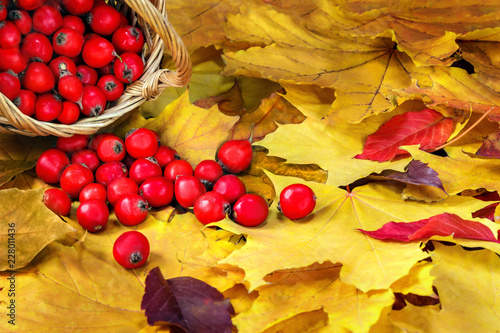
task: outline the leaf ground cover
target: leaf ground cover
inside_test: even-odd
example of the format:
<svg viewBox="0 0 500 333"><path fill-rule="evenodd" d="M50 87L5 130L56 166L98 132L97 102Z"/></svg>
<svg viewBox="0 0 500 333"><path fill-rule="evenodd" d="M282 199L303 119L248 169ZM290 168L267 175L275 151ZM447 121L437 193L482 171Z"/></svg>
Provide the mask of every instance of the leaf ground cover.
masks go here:
<svg viewBox="0 0 500 333"><path fill-rule="evenodd" d="M229 301L234 311L231 318L234 332L494 332L498 330L499 285L498 197L500 170L498 147L500 113L500 58L500 6L497 1L397 1L388 6L388 1L271 1L168 1L169 19L192 53L193 79L186 89L167 89L158 99L144 103L134 113L103 130L123 135L132 128L147 127L158 132L162 141L193 165L205 159L213 159L218 148L225 140L254 138L252 166L239 175L249 191L263 195L271 205L267 222L255 228L241 226L228 219L204 227L192 214L172 207L150 211L147 221L135 227L124 227L113 214L103 233L85 233L75 220L76 201L68 218L61 219L43 206L41 196L47 186L37 178L32 169L37 158L56 138L31 138L0 134L0 326L2 331L101 332L177 332L198 326L172 320L150 326L141 305L149 273L159 268L164 279L199 280L202 291L218 289L212 298L226 297L218 315L227 317ZM112 243L124 230L140 230L151 242L151 255L145 267L126 271L113 260ZM303 183L313 188L318 200L312 215L297 221L290 221L277 210L279 192L291 183ZM15 238L16 262L10 267L9 246ZM15 326L8 322L11 301L15 302ZM167 53L162 66L171 67Z"/></svg>

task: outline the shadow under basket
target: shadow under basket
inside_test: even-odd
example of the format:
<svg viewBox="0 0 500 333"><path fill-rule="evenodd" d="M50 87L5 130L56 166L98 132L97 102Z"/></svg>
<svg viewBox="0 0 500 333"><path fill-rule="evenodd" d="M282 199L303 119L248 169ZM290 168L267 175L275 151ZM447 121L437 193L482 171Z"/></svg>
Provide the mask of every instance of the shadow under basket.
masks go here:
<svg viewBox="0 0 500 333"><path fill-rule="evenodd" d="M0 133L19 134L30 136L45 136L52 135L60 137L67 137L76 134L93 134L102 128L111 124L126 113L134 110L144 102L156 98L166 87L183 87L187 85L191 76L192 67L189 54L184 44L167 19L165 0L117 0L119 1L107 1L125 15L133 26L140 27L145 36L145 46L141 55L145 62L144 74L138 80L129 85L122 96L114 102L101 114L95 117L83 117L73 124L67 125L54 122L39 121L22 113L10 100L0 93ZM166 45L175 64L176 70L162 69L161 64Z"/></svg>

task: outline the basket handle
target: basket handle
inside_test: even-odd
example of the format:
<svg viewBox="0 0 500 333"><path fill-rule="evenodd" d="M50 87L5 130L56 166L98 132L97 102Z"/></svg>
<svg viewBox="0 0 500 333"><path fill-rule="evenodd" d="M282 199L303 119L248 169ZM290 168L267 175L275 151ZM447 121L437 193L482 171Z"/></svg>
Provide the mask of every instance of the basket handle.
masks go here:
<svg viewBox="0 0 500 333"><path fill-rule="evenodd" d="M191 76L192 66L188 51L178 34L167 19L166 15L162 14L149 0L125 0L128 6L136 12L145 22L149 24L154 31L159 35L170 51L177 70L175 71L163 70L158 78L168 86L179 87L184 87L189 83Z"/></svg>

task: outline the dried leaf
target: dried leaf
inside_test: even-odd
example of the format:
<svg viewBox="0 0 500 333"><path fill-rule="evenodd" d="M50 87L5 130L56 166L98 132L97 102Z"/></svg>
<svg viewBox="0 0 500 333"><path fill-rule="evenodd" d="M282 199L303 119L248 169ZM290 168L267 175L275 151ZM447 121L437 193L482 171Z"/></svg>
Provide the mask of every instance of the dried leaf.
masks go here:
<svg viewBox="0 0 500 333"><path fill-rule="evenodd" d="M384 171L376 176L381 177L388 179L392 179L409 184L418 185L425 185L435 187L445 192L445 191L436 171L430 168L424 163L420 162L421 161L412 160L405 169L405 172L401 172L389 170Z"/></svg>
<svg viewBox="0 0 500 333"><path fill-rule="evenodd" d="M390 316L390 320L402 330L429 332L455 331L466 332L478 331L485 332L495 332L500 325L500 321L496 314L500 310L500 306L497 300L497 291L500 286L500 280L497 273L500 268L500 261L496 253L487 250L467 251L458 246L445 246L435 242L435 251L433 251L433 261L436 265L430 272L435 277L434 284L439 294L441 302L440 307L421 307L409 305L400 311L393 311Z"/></svg>
<svg viewBox="0 0 500 333"><path fill-rule="evenodd" d="M156 323L165 323L174 325L180 327L186 332L197 332L216 333L231 332L232 324L230 315L235 313L232 306L218 290L199 280L189 277L178 277L165 280L159 268L157 267L151 270L146 278L145 292L141 304L141 309L145 310L149 325L153 325Z"/></svg>
<svg viewBox="0 0 500 333"><path fill-rule="evenodd" d="M385 123L373 134L369 136L364 146L363 153L355 156L355 158L362 159L367 159L381 162L388 161L399 155L406 156L409 153L398 148L401 146L406 145L420 145L420 149L426 150L435 148L447 141L452 132L453 126L453 119L444 117L438 112L430 109L426 109L419 112L409 112L395 116Z"/></svg>
<svg viewBox="0 0 500 333"><path fill-rule="evenodd" d="M236 123L237 119L221 114L215 106L207 110L195 106L189 102L188 90L184 94L172 103L167 105L161 114L154 118L144 119L138 112L133 115L116 129L115 133L124 136L128 129L143 127L154 130L160 135L160 139L162 143L176 149L180 157L189 161L192 165L196 165L201 161L205 159L213 159L217 150L227 137L230 128Z"/></svg>
<svg viewBox="0 0 500 333"><path fill-rule="evenodd" d="M357 229L365 234L377 239L386 240L394 240L406 242L411 241L427 239L436 236L452 236L455 238L460 238L480 240L495 242L500 242L493 233L491 229L479 222L469 220L465 220L456 215L447 213L444 213L430 218L408 223L400 222L389 222L384 224L382 228L371 231L361 229Z"/></svg>
<svg viewBox="0 0 500 333"><path fill-rule="evenodd" d="M0 160L0 186L7 182L13 177L23 172L32 168L36 165L36 161L22 161L16 160L12 161Z"/></svg>
<svg viewBox="0 0 500 333"><path fill-rule="evenodd" d="M44 189L22 191L15 188L0 190L0 209L2 217L0 236L0 244L2 244L3 249L0 256L0 271L11 270L15 270L26 266L44 247L53 242L58 242L70 246L77 241L77 230L65 223L62 219L47 208L42 202L42 198Z"/></svg>
<svg viewBox="0 0 500 333"><path fill-rule="evenodd" d="M498 133L493 133L488 136L484 141L481 147L477 150L476 154L482 156L489 157L500 158L500 132L496 132Z"/></svg>
<svg viewBox="0 0 500 333"><path fill-rule="evenodd" d="M383 291L376 291L363 293L352 286L342 282L339 277L341 269L340 265L329 262L321 264L314 264L310 266L288 270L277 271L265 278L268 284L258 288L259 296L254 302L252 308L236 316L234 322L242 333L262 332L268 329L273 332L271 328L302 313L306 314L312 311L323 309L328 315L328 328L336 327L340 331L344 330L354 332L366 332L372 324L376 322L382 309L391 306L394 300L391 292ZM269 307L270 304L279 304L280 306ZM291 328L291 332L297 332Z"/></svg>
<svg viewBox="0 0 500 333"><path fill-rule="evenodd" d="M251 285L251 290L265 284L264 276L278 269L287 269L306 266L316 262L328 261L341 263L343 267L340 274L343 282L353 285L363 291L388 288L394 281L405 275L416 262L425 258L427 254L421 251L416 242L404 243L386 242L370 238L354 229L374 229L382 227L386 222L393 221L395 216L403 223L429 217L446 212L453 213L468 219L472 207L482 208L487 204L472 198L453 196L435 204L430 205L413 201L404 201L400 195L401 187L396 186L388 187L378 183L357 187L350 193L333 186L303 181L297 178L277 176L269 174L278 194L286 185L299 182L304 183L311 187L318 198L314 213L301 221L290 221L275 209L276 201L271 207L269 217L265 223L255 228L249 228L238 225L228 219L214 224L219 227L236 234L246 235L247 243L240 249L219 262L238 266L245 270L245 280ZM492 243L499 248L500 244Z"/></svg>

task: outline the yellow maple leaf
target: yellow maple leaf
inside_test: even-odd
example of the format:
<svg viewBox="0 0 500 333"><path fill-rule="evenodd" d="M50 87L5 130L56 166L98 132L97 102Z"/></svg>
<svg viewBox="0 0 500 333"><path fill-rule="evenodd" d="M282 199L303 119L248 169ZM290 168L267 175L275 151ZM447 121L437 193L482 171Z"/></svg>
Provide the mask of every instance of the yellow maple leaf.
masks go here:
<svg viewBox="0 0 500 333"><path fill-rule="evenodd" d="M44 188L22 191L16 188L0 190L0 211L2 211L2 222L0 226L0 242L2 249L0 253L0 271L19 269L27 265L44 247L53 242L59 242L70 247L77 239L77 233L75 229L68 225L59 217L51 211L43 204L42 199Z"/></svg>
<svg viewBox="0 0 500 333"><path fill-rule="evenodd" d="M214 224L233 233L247 235L247 243L239 250L233 252L220 262L235 265L245 270L245 280L249 282L252 289L264 285L264 276L276 270L307 266L315 262L340 262L343 266L341 273L341 280L365 292L372 289L386 289L395 281L405 275L416 262L428 256L418 248L418 243L386 242L368 238L355 229L359 228L373 230L390 221L414 221L445 212L452 212L468 218L471 210L485 206L485 203L472 198L452 196L437 204L429 205L417 202L407 202L400 198L401 187L387 187L381 184L371 184L356 188L350 193L332 186L310 182L304 182L313 189L317 197L317 204L314 213L301 221L290 221L278 212L275 205L271 206L269 216L266 223L255 228L249 228L238 225L228 219ZM278 193L289 184L302 181L296 178L269 175Z"/></svg>
<svg viewBox="0 0 500 333"><path fill-rule="evenodd" d="M252 308L237 315L233 321L239 332L251 332L262 331L296 315L322 309L328 314L328 324L330 328L338 331L347 330L353 332L366 332L372 324L376 322L382 309L391 306L394 300L392 292L388 290L363 293L352 286L344 283L339 279L341 266L326 262L322 264L314 264L307 267L275 272L265 279L270 284L256 288L260 295L254 302Z"/></svg>
<svg viewBox="0 0 500 333"><path fill-rule="evenodd" d="M348 122L358 122L371 115L381 113L396 107L388 98L392 89L407 87L411 82L408 73L414 70L414 64L406 55L393 49L395 44L388 38L375 39L362 37L356 38L329 34L325 36L306 29L295 17L280 13L271 8L260 6L243 5L240 10L240 14L228 16L228 36L235 40L249 40L255 43L255 38L260 39L265 46L257 46L242 50L224 52L223 58L226 64L224 73L230 75L241 75L266 78L283 83L292 83L313 84L336 89L336 100L333 104L333 111L344 109ZM254 15L259 17L259 30L253 29Z"/></svg>
<svg viewBox="0 0 500 333"><path fill-rule="evenodd" d="M200 108L190 103L189 98L189 92L185 91L178 99L166 106L161 114L154 118L146 119L137 113L134 114L117 128L114 132L123 137L129 129L143 127L151 129L155 131L159 134L162 144L167 145L177 150L180 157L187 160L194 166L204 159L214 159L216 151L229 135L229 130L236 122L238 118L226 116L219 112L217 106L207 109Z"/></svg>
<svg viewBox="0 0 500 333"><path fill-rule="evenodd" d="M411 153L414 159L425 163L437 172L445 190L449 194L456 194L467 189L473 189L484 188L491 191L497 190L500 179L498 172L500 169L500 161L497 159L489 159L471 156L458 149L450 150L450 156L445 158L421 151L417 146L408 146L403 148Z"/></svg>
<svg viewBox="0 0 500 333"><path fill-rule="evenodd" d="M500 324L500 320L497 314L500 310L497 300L497 291L500 285L500 280L497 273L500 266L500 261L497 255L489 250L467 251L458 246L445 246L435 242L435 249L433 259L435 266L430 273L435 277L434 284L438 291L441 303L439 307L420 307L409 305L402 310L392 312L390 318L400 329L422 332L442 332L446 331L463 332L496 332Z"/></svg>

